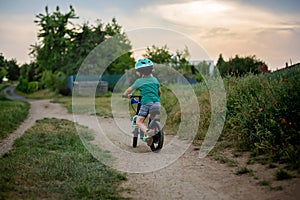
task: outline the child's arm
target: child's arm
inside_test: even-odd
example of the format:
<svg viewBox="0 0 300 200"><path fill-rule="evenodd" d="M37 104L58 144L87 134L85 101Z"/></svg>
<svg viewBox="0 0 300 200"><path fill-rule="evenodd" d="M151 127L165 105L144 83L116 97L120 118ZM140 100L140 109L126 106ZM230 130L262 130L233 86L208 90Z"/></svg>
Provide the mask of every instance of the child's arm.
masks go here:
<svg viewBox="0 0 300 200"><path fill-rule="evenodd" d="M129 98L129 94L131 94L133 90L130 86L123 94L123 97Z"/></svg>
<svg viewBox="0 0 300 200"><path fill-rule="evenodd" d="M161 88L158 88L158 95L160 98L162 91L161 93Z"/></svg>

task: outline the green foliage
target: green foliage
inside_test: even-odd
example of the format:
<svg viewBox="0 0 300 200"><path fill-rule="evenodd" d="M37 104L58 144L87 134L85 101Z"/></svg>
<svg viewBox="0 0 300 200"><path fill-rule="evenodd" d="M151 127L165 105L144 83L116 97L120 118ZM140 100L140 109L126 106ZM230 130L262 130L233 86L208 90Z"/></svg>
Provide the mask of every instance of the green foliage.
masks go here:
<svg viewBox="0 0 300 200"><path fill-rule="evenodd" d="M5 59L1 52L0 55L0 84L5 76L8 80L14 81L18 80L19 76L19 67L16 60L17 59L13 59L9 60Z"/></svg>
<svg viewBox="0 0 300 200"><path fill-rule="evenodd" d="M259 181L258 184L264 186L269 186L270 185L270 181L266 180L261 180L263 181Z"/></svg>
<svg viewBox="0 0 300 200"><path fill-rule="evenodd" d="M0 198L3 199L122 199L119 193L119 185L122 180L126 179L125 175L117 172L107 167L94 158L85 148L77 134L76 128L73 123L67 120L55 119L44 119L37 121L35 126L28 130L22 137L17 139L14 144L14 149L0 158Z"/></svg>
<svg viewBox="0 0 300 200"><path fill-rule="evenodd" d="M37 19L35 22L40 28L38 36L40 43L32 46L32 50L31 54L35 57L37 63L43 70L47 70L53 73L60 71L68 75L77 74L78 71L83 61L93 49L107 38L113 36L118 35L119 42L120 43L111 48L115 48L113 52L117 54L120 50L127 52L127 53L118 58L116 61L109 66L107 73L112 74L117 74L124 73L125 69L128 69L134 63L134 59L131 56L131 46L127 37L122 31L122 27L117 24L117 20L113 18L111 23L108 23L106 26L98 20L98 24L95 26L85 23L79 28L75 29L75 27L71 22L72 19L78 19L72 6L70 6L70 11L64 14L60 12L59 6L54 13L48 13L48 7L45 8L46 14L40 14L36 15ZM98 62L103 62L102 60Z"/></svg>
<svg viewBox="0 0 300 200"><path fill-rule="evenodd" d="M300 136L299 132L300 128L300 117L299 115L300 101L299 97L300 93L300 70L299 66L290 69L286 69L284 72L265 75L249 75L243 78L236 78L230 77L225 80L227 91L227 119L224 132L228 135L232 134L239 143L240 148L247 150L251 150L255 155L266 154L270 155L274 162L287 162L291 164L295 167L299 167L300 161Z"/></svg>
<svg viewBox="0 0 300 200"><path fill-rule="evenodd" d="M28 80L21 77L19 81L19 84L18 84L16 89L22 92L27 93L28 84Z"/></svg>
<svg viewBox="0 0 300 200"><path fill-rule="evenodd" d="M28 80L23 78L21 78L19 82L19 84L18 84L16 89L24 93L29 94L36 92L38 90L38 86L36 81L28 82Z"/></svg>
<svg viewBox="0 0 300 200"><path fill-rule="evenodd" d="M151 46L153 47L147 47L146 52L143 56L147 57L155 63L159 64L163 64L170 63L171 61L172 54L170 52L169 48L165 45L161 47L158 47L154 45Z"/></svg>
<svg viewBox="0 0 300 200"><path fill-rule="evenodd" d="M241 167L243 168L239 168L236 172L236 175L241 175L250 173L254 172L252 170L247 168L248 167Z"/></svg>
<svg viewBox="0 0 300 200"><path fill-rule="evenodd" d="M3 57L2 53L0 53L0 83L2 83L2 79L7 75L7 71L5 67L5 61L6 63L4 56Z"/></svg>
<svg viewBox="0 0 300 200"><path fill-rule="evenodd" d="M40 66L36 65L38 64L34 62L29 63L31 64L23 64L20 69L20 77L25 78L30 82L33 81L39 81L41 77L42 70Z"/></svg>
<svg viewBox="0 0 300 200"><path fill-rule="evenodd" d="M222 56L222 54L220 54L216 67L219 69L220 74L224 77L228 75L238 76L242 76L247 74L250 73L257 74L261 73L261 66L264 65L266 66L264 62L257 59L256 56L252 56L240 57L237 54L234 58L230 58L229 61L225 62Z"/></svg>
<svg viewBox="0 0 300 200"><path fill-rule="evenodd" d="M31 54L36 56L37 63L45 70L49 70L53 72L57 70L66 65L66 55L68 50L71 46L71 39L73 35L74 28L67 28L72 25L70 21L72 19L76 19L77 17L74 10L72 6L70 6L70 11L64 14L61 13L58 5L55 12L51 13L48 12L48 7L46 6L45 10L46 14L40 14L36 15L37 20L33 21L42 29L39 30L38 37L40 40L40 44L32 45L32 50Z"/></svg>
<svg viewBox="0 0 300 200"><path fill-rule="evenodd" d="M0 103L0 111L1 109L0 118L0 139L3 139L7 137L9 133L13 132L26 118L28 114L29 110L29 104L25 102L17 101L12 101L7 99L3 96L1 94Z"/></svg>
<svg viewBox="0 0 300 200"><path fill-rule="evenodd" d="M6 65L7 75L6 75L8 79L14 81L18 80L19 76L19 67L17 63L16 59L6 60Z"/></svg>
<svg viewBox="0 0 300 200"><path fill-rule="evenodd" d="M192 71L188 61L189 53L187 46L183 51L177 50L176 49L176 53L174 56L173 54L166 45L160 47L153 45L151 46L153 47L147 47L146 52L143 56L148 58L157 64L169 64L173 67L178 71L184 75L191 75Z"/></svg>
<svg viewBox="0 0 300 200"><path fill-rule="evenodd" d="M37 86L38 88L37 83L38 82L29 82L27 88L27 92L25 93L33 93L37 91Z"/></svg>
<svg viewBox="0 0 300 200"><path fill-rule="evenodd" d="M278 169L277 171L276 169L275 176L277 180L280 180L289 179L293 177L287 170L283 169Z"/></svg>

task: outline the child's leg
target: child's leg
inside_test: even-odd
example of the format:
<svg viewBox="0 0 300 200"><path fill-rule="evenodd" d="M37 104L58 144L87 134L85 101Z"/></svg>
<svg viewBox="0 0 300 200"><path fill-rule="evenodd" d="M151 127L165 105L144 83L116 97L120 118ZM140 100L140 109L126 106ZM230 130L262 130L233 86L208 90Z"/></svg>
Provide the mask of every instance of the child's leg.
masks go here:
<svg viewBox="0 0 300 200"><path fill-rule="evenodd" d="M141 132L142 130L145 134L147 130L148 129L146 125L144 123L145 117L139 116L138 116L136 120L136 122L137 126L141 129Z"/></svg>

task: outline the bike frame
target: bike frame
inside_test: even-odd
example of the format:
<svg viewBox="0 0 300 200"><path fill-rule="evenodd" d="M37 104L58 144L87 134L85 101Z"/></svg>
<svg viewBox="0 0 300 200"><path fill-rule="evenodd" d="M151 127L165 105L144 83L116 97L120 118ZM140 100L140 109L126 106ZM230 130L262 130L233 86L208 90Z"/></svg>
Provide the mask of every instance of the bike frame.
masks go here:
<svg viewBox="0 0 300 200"><path fill-rule="evenodd" d="M132 108L135 112L135 116L133 116L131 120L132 126L133 129L134 127L133 135L134 133L133 143L133 147L136 147L137 143L137 139L139 134L140 134L140 137L144 137L144 133L141 133L143 132L139 130L136 124L136 120L138 116L139 111L141 107L141 102L142 96L137 95L134 95L130 96L131 100L130 103L132 107ZM159 152L163 145L164 137L163 131L159 121L159 119L154 118L157 116L153 116L153 117L152 121L149 116L148 119L148 127L154 127L158 128L157 137L156 135L155 141L158 141L158 145L154 144L153 143L150 147L153 152ZM133 106L135 104L137 104L137 109L135 110ZM153 138L155 137L154 135Z"/></svg>

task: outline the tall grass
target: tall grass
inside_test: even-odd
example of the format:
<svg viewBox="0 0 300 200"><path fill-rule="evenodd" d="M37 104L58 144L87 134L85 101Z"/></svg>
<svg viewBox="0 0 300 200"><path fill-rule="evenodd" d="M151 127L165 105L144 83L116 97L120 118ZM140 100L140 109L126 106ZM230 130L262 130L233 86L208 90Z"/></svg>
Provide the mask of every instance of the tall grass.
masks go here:
<svg viewBox="0 0 300 200"><path fill-rule="evenodd" d="M300 115L300 81L300 66L280 71L272 74L264 75L251 75L241 78L234 78L230 77L225 80L227 93L227 106L228 110L224 132L227 136L231 135L237 140L238 144L241 149L250 150L256 155L263 154L269 155L273 161L282 162L287 162L291 164L295 167L299 167L300 161Z"/></svg>

